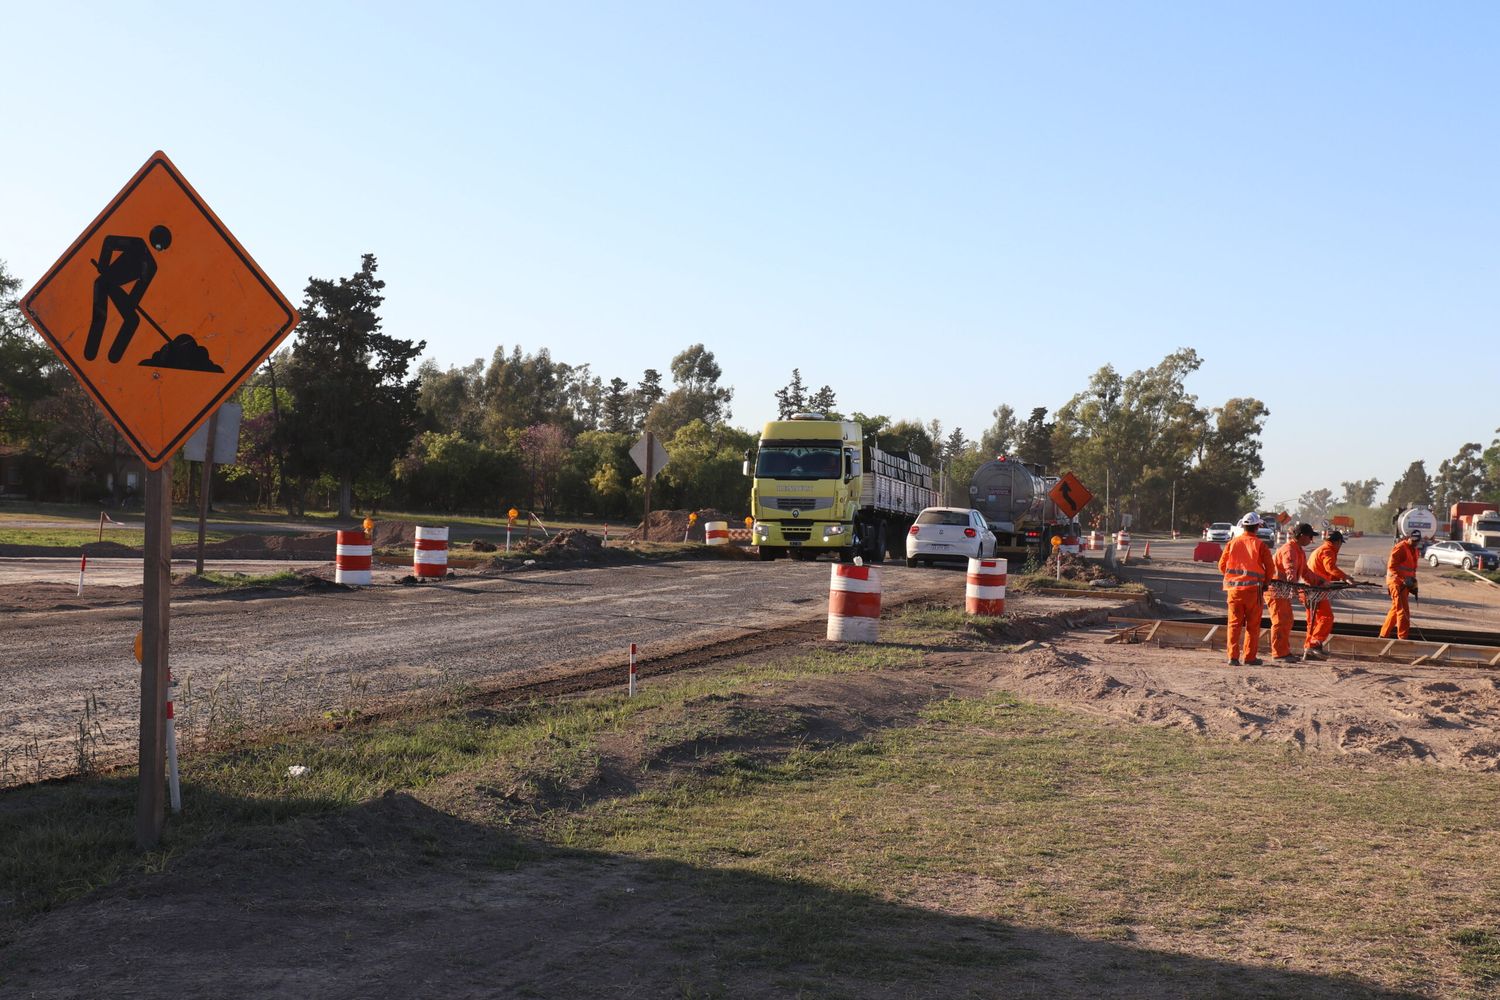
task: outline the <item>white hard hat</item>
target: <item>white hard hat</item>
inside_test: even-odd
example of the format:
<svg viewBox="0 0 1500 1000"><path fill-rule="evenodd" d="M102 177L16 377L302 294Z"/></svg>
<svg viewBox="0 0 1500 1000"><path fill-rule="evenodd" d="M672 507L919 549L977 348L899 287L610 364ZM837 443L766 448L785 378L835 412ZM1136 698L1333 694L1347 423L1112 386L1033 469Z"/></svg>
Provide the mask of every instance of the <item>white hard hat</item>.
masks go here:
<svg viewBox="0 0 1500 1000"><path fill-rule="evenodd" d="M1241 526L1249 528L1257 528L1263 524L1262 519L1258 513L1252 511L1245 514L1239 522Z"/></svg>

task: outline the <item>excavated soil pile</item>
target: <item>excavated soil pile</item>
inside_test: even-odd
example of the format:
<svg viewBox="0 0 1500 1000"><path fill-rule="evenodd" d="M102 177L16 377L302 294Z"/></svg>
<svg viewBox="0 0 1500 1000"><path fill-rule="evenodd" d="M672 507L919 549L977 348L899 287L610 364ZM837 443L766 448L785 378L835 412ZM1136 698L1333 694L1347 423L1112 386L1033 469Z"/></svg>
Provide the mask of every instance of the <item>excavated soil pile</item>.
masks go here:
<svg viewBox="0 0 1500 1000"><path fill-rule="evenodd" d="M704 524L709 521L726 521L732 527L737 526L736 520L716 509L706 508L695 511L683 510L651 511L649 521L651 542L683 542L685 533L687 542L704 542ZM623 537L627 541L641 541L644 521ZM690 515L695 513L698 519L690 525Z"/></svg>
<svg viewBox="0 0 1500 1000"><path fill-rule="evenodd" d="M374 528L372 544L375 549L412 549L415 544L416 525L408 522L387 522L377 521ZM430 525L435 527L440 525Z"/></svg>
<svg viewBox="0 0 1500 1000"><path fill-rule="evenodd" d="M554 534L534 549L538 554L557 555L566 558L590 557L602 554L604 550L602 540L583 529L565 529Z"/></svg>
<svg viewBox="0 0 1500 1000"><path fill-rule="evenodd" d="M1091 582L1097 580L1119 585L1120 580L1106 569L1101 562L1088 560L1076 555L1061 555L1061 578L1083 582ZM1057 557L1053 557L1048 560L1047 569L1056 574Z"/></svg>

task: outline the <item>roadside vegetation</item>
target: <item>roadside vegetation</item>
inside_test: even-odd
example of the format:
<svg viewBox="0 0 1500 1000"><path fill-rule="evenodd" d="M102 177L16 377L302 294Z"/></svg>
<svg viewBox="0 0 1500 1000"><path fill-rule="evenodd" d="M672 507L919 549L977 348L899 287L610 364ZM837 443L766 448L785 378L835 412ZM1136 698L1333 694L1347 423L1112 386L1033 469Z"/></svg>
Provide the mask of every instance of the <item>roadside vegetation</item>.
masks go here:
<svg viewBox="0 0 1500 1000"><path fill-rule="evenodd" d="M831 995L859 995L867 983L908 984L914 996L935 982L1001 968L1036 985L1059 975L1054 957L1016 944L1017 927L1105 948L1115 966L1091 971L1170 983L1178 996L1263 995L1213 977L1195 983L1188 958L1326 978L1285 986L1284 995L1306 995L1337 981L1342 996L1373 995L1373 986L1431 995L1484 997L1500 986L1500 834L1490 821L1500 808L1494 776L1419 767L1362 766L1312 753L1212 740L1150 727L1127 727L1027 703L963 674L933 672L935 651L1004 655L1022 649L999 622L978 622L947 606L914 607L887 623L879 647L812 645L691 674L645 681L635 699L615 693L548 703L485 706L462 688L444 692L427 710L385 721L338 720L325 730L270 734L234 748L183 753L184 814L169 819L161 850L142 857L131 848L135 777L123 772L9 791L0 797L0 940L40 913L116 883L150 881L210 846L231 864L237 850L323 816L348 818L395 792L505 839L503 853L440 840L415 844L393 870L444 863L522 871L544 858L667 864L720 886L727 919L708 916L716 953L796 979L815 969ZM957 940L908 940L902 927L914 911L970 921ZM870 951L829 930L830 922L901 942L894 952ZM667 948L699 948L703 923L683 920L667 928ZM835 912L805 902L812 889L835 901Z"/></svg>

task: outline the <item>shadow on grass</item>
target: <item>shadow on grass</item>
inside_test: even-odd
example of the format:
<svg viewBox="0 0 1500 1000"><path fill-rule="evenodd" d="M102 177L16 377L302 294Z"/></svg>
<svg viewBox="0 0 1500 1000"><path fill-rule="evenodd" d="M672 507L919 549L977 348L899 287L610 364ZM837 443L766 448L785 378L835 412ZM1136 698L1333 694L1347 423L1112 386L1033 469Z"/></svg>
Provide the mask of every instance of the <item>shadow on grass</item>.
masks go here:
<svg viewBox="0 0 1500 1000"><path fill-rule="evenodd" d="M728 851L715 868L564 849L435 810L408 795L393 793L350 810L296 816L320 803L285 803L290 818L205 840L154 874L135 874L29 921L0 952L0 994L21 996L244 997L845 997L852 998L1067 997L1409 997L1346 978L1298 974L1017 927L1001 921L951 916L848 892L736 870L754 859Z"/></svg>

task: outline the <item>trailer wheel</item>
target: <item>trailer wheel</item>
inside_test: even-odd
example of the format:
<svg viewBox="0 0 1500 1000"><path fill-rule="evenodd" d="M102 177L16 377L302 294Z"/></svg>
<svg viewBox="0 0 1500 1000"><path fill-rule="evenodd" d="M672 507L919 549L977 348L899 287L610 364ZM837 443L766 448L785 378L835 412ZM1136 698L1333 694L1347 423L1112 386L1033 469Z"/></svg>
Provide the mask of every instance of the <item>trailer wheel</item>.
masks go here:
<svg viewBox="0 0 1500 1000"><path fill-rule="evenodd" d="M882 521L875 526L873 552L871 561L875 563L884 563L887 551L887 539L886 524Z"/></svg>

